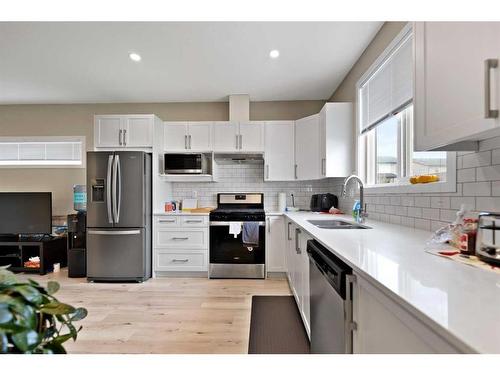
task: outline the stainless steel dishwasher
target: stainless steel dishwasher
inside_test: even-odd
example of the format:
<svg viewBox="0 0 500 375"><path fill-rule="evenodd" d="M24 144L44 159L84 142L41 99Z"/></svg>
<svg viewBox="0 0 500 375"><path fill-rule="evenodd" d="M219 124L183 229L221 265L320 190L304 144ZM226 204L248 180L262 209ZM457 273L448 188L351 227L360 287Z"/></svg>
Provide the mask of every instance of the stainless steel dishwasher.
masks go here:
<svg viewBox="0 0 500 375"><path fill-rule="evenodd" d="M311 354L321 354L352 353L352 332L354 325L352 318L352 269L318 242L314 240L309 240L307 246L310 265L310 313L311 335Z"/></svg>

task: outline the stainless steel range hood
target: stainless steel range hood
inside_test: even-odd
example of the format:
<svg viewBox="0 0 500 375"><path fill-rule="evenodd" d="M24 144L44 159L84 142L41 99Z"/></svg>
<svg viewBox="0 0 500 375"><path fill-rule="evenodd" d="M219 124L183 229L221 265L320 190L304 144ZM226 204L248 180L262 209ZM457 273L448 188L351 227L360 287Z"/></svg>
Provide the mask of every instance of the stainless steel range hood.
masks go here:
<svg viewBox="0 0 500 375"><path fill-rule="evenodd" d="M264 162L262 154L250 154L244 153L246 154L226 153L214 153L214 158L217 164L221 165L240 164L263 164Z"/></svg>

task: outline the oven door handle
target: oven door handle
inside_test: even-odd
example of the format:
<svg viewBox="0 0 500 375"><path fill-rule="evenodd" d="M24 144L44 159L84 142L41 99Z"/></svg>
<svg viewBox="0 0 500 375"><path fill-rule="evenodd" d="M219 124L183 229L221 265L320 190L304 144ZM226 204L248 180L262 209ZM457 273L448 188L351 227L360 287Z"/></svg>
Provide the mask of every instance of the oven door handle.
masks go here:
<svg viewBox="0 0 500 375"><path fill-rule="evenodd" d="M211 221L210 224L210 226L229 226L231 222L225 221ZM266 225L265 221L260 221L256 223L260 224L258 225L260 226L264 226ZM252 221L246 221L248 222L255 223ZM244 221L241 222L244 223Z"/></svg>

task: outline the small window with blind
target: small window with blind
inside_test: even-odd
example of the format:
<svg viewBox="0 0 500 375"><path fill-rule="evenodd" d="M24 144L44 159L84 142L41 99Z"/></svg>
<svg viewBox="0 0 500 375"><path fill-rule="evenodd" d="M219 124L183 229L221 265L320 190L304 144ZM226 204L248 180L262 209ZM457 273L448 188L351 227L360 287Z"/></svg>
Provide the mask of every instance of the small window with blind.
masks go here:
<svg viewBox="0 0 500 375"><path fill-rule="evenodd" d="M413 64L412 29L408 24L357 83L358 139L358 172L364 179L368 187L408 187L402 191L454 191L456 169L453 165L456 161L453 153L435 151L431 152L416 152L413 148ZM430 183L423 189L419 186L410 186L410 177L418 175L438 175L438 182ZM433 190L429 185L435 185Z"/></svg>
<svg viewBox="0 0 500 375"><path fill-rule="evenodd" d="M83 168L85 160L85 137L41 137L0 137L0 167L4 167L55 168L62 167L66 168L71 167Z"/></svg>

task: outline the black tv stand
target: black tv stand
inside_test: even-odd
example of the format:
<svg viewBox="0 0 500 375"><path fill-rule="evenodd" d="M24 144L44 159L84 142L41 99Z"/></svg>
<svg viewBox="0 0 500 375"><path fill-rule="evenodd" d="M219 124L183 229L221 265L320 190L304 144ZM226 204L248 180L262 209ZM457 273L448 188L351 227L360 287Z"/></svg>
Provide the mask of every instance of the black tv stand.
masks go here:
<svg viewBox="0 0 500 375"><path fill-rule="evenodd" d="M48 272L53 270L53 263L60 263L61 267L67 266L67 240L66 236L55 237L48 235L24 236L17 235L13 236L0 236L0 265L10 265L9 269L14 272L35 272L44 275ZM34 256L40 256L40 268L35 268L25 267L24 263Z"/></svg>

